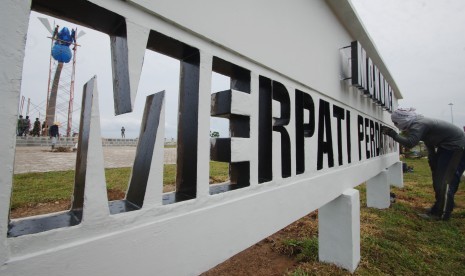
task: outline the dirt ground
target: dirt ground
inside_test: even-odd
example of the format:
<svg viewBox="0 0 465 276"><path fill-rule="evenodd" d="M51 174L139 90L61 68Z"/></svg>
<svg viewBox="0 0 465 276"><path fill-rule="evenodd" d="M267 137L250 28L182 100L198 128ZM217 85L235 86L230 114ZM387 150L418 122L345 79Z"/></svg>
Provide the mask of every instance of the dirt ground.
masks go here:
<svg viewBox="0 0 465 276"><path fill-rule="evenodd" d="M281 240L291 239L295 239L299 237L307 237L317 234L317 213L313 212L283 229L282 230L252 246L206 272L201 276L228 276L232 275L236 276L261 275L272 276L285 275L292 272L300 263L295 256L295 252L289 252L289 248L283 246Z"/></svg>

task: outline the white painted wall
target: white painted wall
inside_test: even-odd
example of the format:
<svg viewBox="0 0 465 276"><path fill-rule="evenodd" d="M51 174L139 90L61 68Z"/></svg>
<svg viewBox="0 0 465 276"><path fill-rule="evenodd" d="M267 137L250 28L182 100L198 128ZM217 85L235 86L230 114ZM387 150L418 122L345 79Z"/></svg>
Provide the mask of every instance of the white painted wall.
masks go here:
<svg viewBox="0 0 465 276"><path fill-rule="evenodd" d="M3 42L0 46L0 92L2 100L0 102L0 127L3 131L0 132L0 170L0 263L4 264L10 255L7 249L8 243L6 238L8 229L9 202L12 189L12 179L14 163L16 130L17 124L20 86L22 69L22 61L24 57L25 39L28 23L30 1L26 0L16 1L9 0L3 2L1 6L8 7L0 9L0 23L10 28L3 28L0 34L0 38Z"/></svg>
<svg viewBox="0 0 465 276"><path fill-rule="evenodd" d="M350 24L343 25L324 1L213 1L154 1L132 0L127 1L93 0L90 1L124 16L135 29L152 29L200 49L201 55L198 162L197 175L197 199L166 205L157 204L155 199L149 197L151 203L137 211L110 216L101 209L97 218L75 226L7 239L9 201L15 144L14 139L21 72L29 2L8 0L1 11L0 22L4 27L0 35L4 42L0 47L0 59L4 65L0 69L0 88L6 99L0 103L0 123L2 127L0 152L0 274L5 275L196 275L212 267L314 210L337 198L344 192L376 176L400 160L397 151L367 159L365 155L358 159L357 124L356 119L358 115L386 124L390 124L389 115L340 79L341 64L339 50L359 38L348 32ZM295 161L292 161L292 176L284 179L278 176L280 165L280 137L274 134L273 148L275 176L272 182L258 184L258 78L261 75L284 84L289 92L292 105L295 88L311 95L317 108L320 99L339 106L351 112L352 163L337 164L337 151L335 147L335 167L329 168L325 157L323 170L316 170L317 133L305 142L307 154L305 174L295 175ZM250 113L251 129L250 138L235 141L234 158L249 158L251 165L251 187L215 195L208 195L209 125L208 114L211 78L211 61L214 55L251 71L251 90L249 106L238 112ZM291 137L291 148L295 148L295 118L291 114L291 123L286 127ZM91 143L95 143L101 128L95 121L92 125ZM130 69L140 74L140 68L134 58ZM156 191L159 180L149 183L148 191ZM105 183L97 182L92 190L101 191ZM90 208L99 209L100 202L88 202ZM350 6L342 4L341 9L346 11ZM94 172L98 177L100 168L96 166ZM295 160L295 149L291 153L291 160ZM333 131L332 136L334 142L338 134ZM330 122L335 126L337 122L333 117ZM140 32L141 37L148 32ZM138 80L137 73L132 78ZM381 71L384 65L378 64ZM89 195L88 200L95 198Z"/></svg>
<svg viewBox="0 0 465 276"><path fill-rule="evenodd" d="M244 57L261 67L267 68L301 84L310 89L323 93L331 98L349 104L353 107L367 113L378 112L371 104L365 105L358 100L353 100L348 94L346 89L341 89L340 74L341 69L339 53L340 48L347 46L354 40L363 40L363 45L388 79L397 92L397 98L401 96L387 69L376 51L376 47L372 44L362 25L354 18L355 14L351 7L350 1L327 1L351 19L354 26L343 26L335 16L329 5L323 0L312 1L298 0L289 3L284 1L272 0L247 1L243 0L230 2L210 0L197 1L181 0L177 1L163 0L159 1L139 0L128 0L127 2L147 9L152 13L175 23L190 33L198 34L212 42ZM123 5L116 10L121 12L132 21L153 26L150 19L141 16L138 9L134 12ZM107 8L116 6L104 0L94 0L94 2ZM387 121L386 113L380 112L376 114ZM183 37L181 40L193 45L198 44ZM177 34L170 33L170 37L180 38ZM352 27L353 36L347 31Z"/></svg>

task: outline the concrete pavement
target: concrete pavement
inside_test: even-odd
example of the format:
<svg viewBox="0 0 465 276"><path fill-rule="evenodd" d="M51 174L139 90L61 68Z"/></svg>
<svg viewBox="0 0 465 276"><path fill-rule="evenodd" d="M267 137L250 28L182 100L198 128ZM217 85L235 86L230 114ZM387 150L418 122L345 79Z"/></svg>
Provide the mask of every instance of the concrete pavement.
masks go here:
<svg viewBox="0 0 465 276"><path fill-rule="evenodd" d="M31 172L59 171L75 169L76 156L76 152L51 152L49 147L16 147L14 170L15 174ZM104 159L104 164L105 168L130 167L132 166L135 158L136 147L126 146L118 147L117 145L112 147L103 147ZM176 164L176 148L165 148L164 156L165 164Z"/></svg>

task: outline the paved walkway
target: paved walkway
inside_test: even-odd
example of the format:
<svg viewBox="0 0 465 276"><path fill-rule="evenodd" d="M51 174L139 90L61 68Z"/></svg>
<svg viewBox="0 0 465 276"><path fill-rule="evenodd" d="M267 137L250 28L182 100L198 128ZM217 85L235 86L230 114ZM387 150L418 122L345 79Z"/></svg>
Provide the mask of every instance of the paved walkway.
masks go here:
<svg viewBox="0 0 465 276"><path fill-rule="evenodd" d="M76 152L51 152L49 147L16 147L16 151L14 169L14 174L32 172L58 171L75 169L76 156ZM103 147L104 157L104 165L106 168L131 167L134 161L136 149L136 147ZM176 148L165 148L164 159L166 164L176 164Z"/></svg>

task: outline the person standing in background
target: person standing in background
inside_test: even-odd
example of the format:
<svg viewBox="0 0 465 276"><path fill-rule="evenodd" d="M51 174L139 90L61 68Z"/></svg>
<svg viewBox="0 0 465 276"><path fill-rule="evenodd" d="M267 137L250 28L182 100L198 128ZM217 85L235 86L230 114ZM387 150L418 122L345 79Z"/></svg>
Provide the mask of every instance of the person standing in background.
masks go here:
<svg viewBox="0 0 465 276"><path fill-rule="evenodd" d="M39 118L36 118L36 121L35 119L32 132L32 136L36 136L39 137L40 135L41 124L40 123Z"/></svg>
<svg viewBox="0 0 465 276"><path fill-rule="evenodd" d="M59 134L59 124L58 122L54 122L54 124L50 127L49 132L50 137L52 141L51 142L51 146L52 152L55 148L55 144L56 145Z"/></svg>
<svg viewBox="0 0 465 276"><path fill-rule="evenodd" d="M46 120L44 120L42 124L42 136L46 136L47 134L47 127Z"/></svg>
<svg viewBox="0 0 465 276"><path fill-rule="evenodd" d="M30 121L29 116L26 116L26 120L25 118L23 126L24 130L23 132L24 136L27 136L29 134L31 125Z"/></svg>
<svg viewBox="0 0 465 276"><path fill-rule="evenodd" d="M19 115L19 117L17 123L17 136L22 136L23 132L23 126L24 122L23 122L24 120L22 115Z"/></svg>

